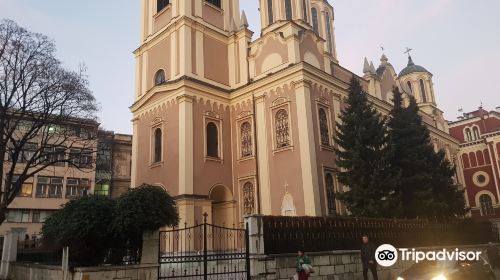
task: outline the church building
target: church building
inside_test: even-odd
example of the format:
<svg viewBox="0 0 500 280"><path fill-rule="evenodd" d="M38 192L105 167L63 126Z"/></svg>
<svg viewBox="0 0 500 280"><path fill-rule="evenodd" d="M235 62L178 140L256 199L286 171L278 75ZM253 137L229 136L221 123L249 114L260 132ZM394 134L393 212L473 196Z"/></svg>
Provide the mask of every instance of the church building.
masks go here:
<svg viewBox="0 0 500 280"><path fill-rule="evenodd" d="M131 108L133 115L133 140L132 187L147 183L162 186L176 199L182 223L192 224L202 221L202 213L206 212L210 223L227 226L240 225L245 215L260 214L264 215L315 216L342 215L347 213L334 194L345 190L337 181L335 172L334 133L353 73L342 66L337 57L333 7L326 0L259 0L261 28L259 37L252 41L253 32L249 30L246 15L240 12L239 0L142 0L141 44L136 51L136 78L135 101ZM365 59L364 74L360 79L376 109L385 114L391 110L392 86L398 86L407 94L415 96L421 108L424 121L428 124L436 149L444 149L450 161L456 164L459 142L449 135L447 123L437 105L433 87L432 74L409 58L408 66L398 73L384 54L378 69ZM457 175L456 182L462 182L462 177Z"/></svg>

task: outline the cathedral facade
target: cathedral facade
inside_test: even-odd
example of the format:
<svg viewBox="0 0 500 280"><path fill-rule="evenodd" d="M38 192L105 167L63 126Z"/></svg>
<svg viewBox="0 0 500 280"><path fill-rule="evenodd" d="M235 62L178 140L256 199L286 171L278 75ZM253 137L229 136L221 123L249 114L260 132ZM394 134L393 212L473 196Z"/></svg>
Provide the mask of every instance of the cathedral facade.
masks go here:
<svg viewBox="0 0 500 280"><path fill-rule="evenodd" d="M345 191L335 177L335 126L347 95L348 82L354 74L341 66L337 58L333 7L324 0L260 0L261 35L253 42L245 14L240 12L238 0L185 1L179 0L142 0L141 43L136 52L136 99L132 106L134 134L133 141L132 186L148 183L162 186L176 199L183 224L193 224L202 220L202 213L208 213L209 222L225 226L239 225L246 214L327 216L346 213L345 209L335 197L335 193ZM431 73L409 59L408 66L398 74L384 55L378 68L365 59L364 74L360 79L375 107L385 115L391 110L391 91L394 85L400 87L405 93L414 95L421 106L424 121L428 124L436 149L444 149L452 162L456 164L459 142L449 135L447 123L436 104ZM458 174L456 181L463 181Z"/></svg>

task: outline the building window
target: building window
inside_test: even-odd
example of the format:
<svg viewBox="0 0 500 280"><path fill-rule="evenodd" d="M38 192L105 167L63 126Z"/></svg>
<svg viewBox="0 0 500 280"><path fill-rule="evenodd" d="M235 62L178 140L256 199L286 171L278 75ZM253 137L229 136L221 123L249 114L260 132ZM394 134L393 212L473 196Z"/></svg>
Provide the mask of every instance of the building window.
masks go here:
<svg viewBox="0 0 500 280"><path fill-rule="evenodd" d="M408 93L412 93L412 86L411 81L407 81L407 85L410 92Z"/></svg>
<svg viewBox="0 0 500 280"><path fill-rule="evenodd" d="M302 1L303 11L303 16L305 22L306 20L306 23L308 18L307 11L307 7L306 0L304 0Z"/></svg>
<svg viewBox="0 0 500 280"><path fill-rule="evenodd" d="M482 194L479 199L481 211L481 215L484 216L490 216L495 215L495 212L493 206L492 200L490 196L486 194Z"/></svg>
<svg viewBox="0 0 500 280"><path fill-rule="evenodd" d="M99 183L96 183L94 190L94 194L100 196L110 196L110 186L109 182L103 182Z"/></svg>
<svg viewBox="0 0 500 280"><path fill-rule="evenodd" d="M221 8L221 0L207 0L207 2L219 8Z"/></svg>
<svg viewBox="0 0 500 280"><path fill-rule="evenodd" d="M254 187L252 183L248 182L244 184L243 189L243 202L244 210L243 208L244 215L250 215L254 214L255 202Z"/></svg>
<svg viewBox="0 0 500 280"><path fill-rule="evenodd" d="M17 195L19 197L31 197L33 192L33 178L31 177L29 178L27 178L20 187L19 191ZM11 181L11 188L12 190L15 186L14 185L19 179L19 175L13 175ZM6 185L7 183L7 178L5 181Z"/></svg>
<svg viewBox="0 0 500 280"><path fill-rule="evenodd" d="M252 143L252 131L251 124L248 122L244 122L241 126L241 156L243 157L247 157L252 156L253 152Z"/></svg>
<svg viewBox="0 0 500 280"><path fill-rule="evenodd" d="M155 86L158 86L164 84L166 81L165 72L164 70L160 70L156 72L155 77Z"/></svg>
<svg viewBox="0 0 500 280"><path fill-rule="evenodd" d="M215 158L219 158L219 148L218 129L216 125L212 122L207 123L206 132L206 138L207 156Z"/></svg>
<svg viewBox="0 0 500 280"><path fill-rule="evenodd" d="M325 184L327 196L328 210L328 214L331 215L335 215L336 213L336 206L335 189L333 177L330 173L327 173L326 177L325 178Z"/></svg>
<svg viewBox="0 0 500 280"><path fill-rule="evenodd" d="M30 212L29 210L19 210L15 209L17 210L8 210L7 217L7 222L14 223L27 223L29 222Z"/></svg>
<svg viewBox="0 0 500 280"><path fill-rule="evenodd" d="M280 109L276 114L275 126L276 134L276 142L277 148L281 148L285 147L290 146L289 124L288 115L287 111L283 109Z"/></svg>
<svg viewBox="0 0 500 280"><path fill-rule="evenodd" d="M159 12L164 9L167 5L169 5L170 0L157 0L157 12Z"/></svg>
<svg viewBox="0 0 500 280"><path fill-rule="evenodd" d="M474 126L472 130L473 132L473 139L476 140L480 138L480 134L479 129L478 127Z"/></svg>
<svg viewBox="0 0 500 280"><path fill-rule="evenodd" d="M422 102L426 103L427 102L427 98L425 88L424 82L421 78L420 80L420 89L422 97Z"/></svg>
<svg viewBox="0 0 500 280"><path fill-rule="evenodd" d="M73 165L80 168L88 168L92 167L93 160L92 151L93 150L82 149L84 150L78 149L70 149L69 156L69 160L72 164Z"/></svg>
<svg viewBox="0 0 500 280"><path fill-rule="evenodd" d="M272 24L274 20L273 11L273 0L269 0L267 1L268 7L267 6L268 10L268 20L270 26Z"/></svg>
<svg viewBox="0 0 500 280"><path fill-rule="evenodd" d="M153 163L158 163L162 161L162 132L161 128L156 128L154 131L154 138Z"/></svg>
<svg viewBox="0 0 500 280"><path fill-rule="evenodd" d="M17 160L18 163L26 163L32 160L36 153L38 149L38 144L36 143L31 143L27 142L29 143L24 144L20 153ZM10 142L8 148L10 151L8 154L8 159L9 161L13 161L12 154L14 152L14 148L12 144Z"/></svg>
<svg viewBox="0 0 500 280"><path fill-rule="evenodd" d="M65 166L66 156L66 149L65 147L57 146L49 146L44 148L42 154L41 159L41 163L44 164L60 166Z"/></svg>
<svg viewBox="0 0 500 280"><path fill-rule="evenodd" d="M318 16L317 10L316 8L312 8L312 15L313 31L317 34L319 34Z"/></svg>
<svg viewBox="0 0 500 280"><path fill-rule="evenodd" d="M35 210L33 210L33 211L32 222L35 223L43 223L54 211Z"/></svg>
<svg viewBox="0 0 500 280"><path fill-rule="evenodd" d="M472 134L470 128L466 128L465 131L465 137L466 141L472 141Z"/></svg>
<svg viewBox="0 0 500 280"><path fill-rule="evenodd" d="M86 194L87 194L90 189L90 180L88 179L67 178L66 189L66 196L67 198L71 198L80 197Z"/></svg>
<svg viewBox="0 0 500 280"><path fill-rule="evenodd" d="M325 146L329 146L330 144L329 133L328 120L327 115L324 108L320 108L318 113L319 115L320 132L321 140L321 144Z"/></svg>
<svg viewBox="0 0 500 280"><path fill-rule="evenodd" d="M288 20L292 20L292 7L291 0L285 0L285 7L286 19Z"/></svg>
<svg viewBox="0 0 500 280"><path fill-rule="evenodd" d="M333 53L332 41L332 37L331 26L330 17L329 13L326 13L326 22L327 40L328 40L327 44L329 52L329 53Z"/></svg>
<svg viewBox="0 0 500 280"><path fill-rule="evenodd" d="M45 177L39 176L37 179L36 197L55 198L62 198L63 178L57 177Z"/></svg>

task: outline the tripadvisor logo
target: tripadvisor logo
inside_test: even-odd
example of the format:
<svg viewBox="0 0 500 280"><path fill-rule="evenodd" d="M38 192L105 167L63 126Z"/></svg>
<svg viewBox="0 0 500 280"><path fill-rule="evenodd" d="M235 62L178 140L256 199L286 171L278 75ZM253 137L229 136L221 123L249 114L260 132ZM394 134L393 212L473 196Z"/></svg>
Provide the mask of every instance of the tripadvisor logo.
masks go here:
<svg viewBox="0 0 500 280"><path fill-rule="evenodd" d="M421 251L414 249L401 248L397 249L393 246L389 244L385 244L378 247L375 253L375 259L380 266L387 267L393 266L399 259L403 261L412 261L418 263L425 260L430 261L479 261L482 251L461 251L457 248L454 250L443 249L438 251Z"/></svg>

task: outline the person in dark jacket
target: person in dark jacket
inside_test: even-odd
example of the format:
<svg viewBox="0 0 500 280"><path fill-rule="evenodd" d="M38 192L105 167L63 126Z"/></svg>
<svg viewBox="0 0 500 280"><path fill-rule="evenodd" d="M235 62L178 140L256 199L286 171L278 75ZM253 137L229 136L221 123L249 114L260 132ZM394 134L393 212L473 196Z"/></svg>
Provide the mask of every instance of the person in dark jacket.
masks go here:
<svg viewBox="0 0 500 280"><path fill-rule="evenodd" d="M376 263L375 256L376 249L374 244L369 241L369 237L366 235L362 235L361 257L363 270L363 274L364 280L368 280L368 270L370 270L372 274L373 278L373 280L378 280L377 271L377 267Z"/></svg>
<svg viewBox="0 0 500 280"><path fill-rule="evenodd" d="M495 269L498 265L498 254L499 252L497 247L491 242L489 242L489 246L487 249L487 254L489 262L492 268Z"/></svg>

